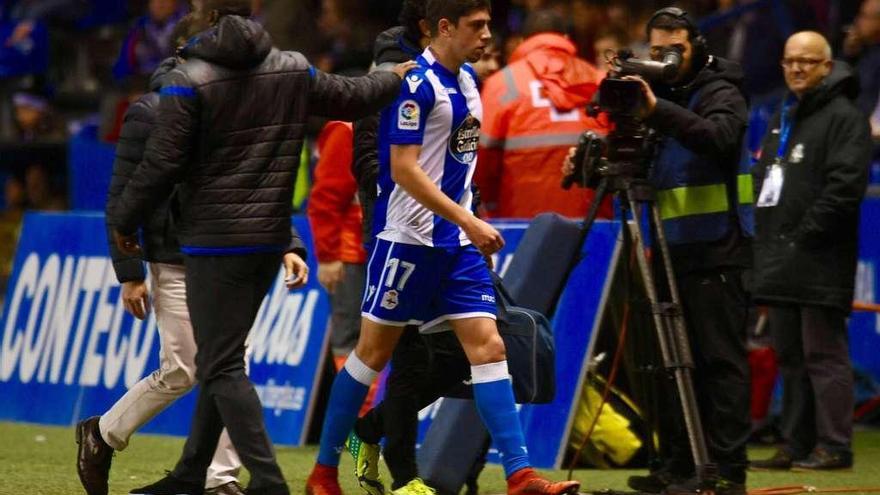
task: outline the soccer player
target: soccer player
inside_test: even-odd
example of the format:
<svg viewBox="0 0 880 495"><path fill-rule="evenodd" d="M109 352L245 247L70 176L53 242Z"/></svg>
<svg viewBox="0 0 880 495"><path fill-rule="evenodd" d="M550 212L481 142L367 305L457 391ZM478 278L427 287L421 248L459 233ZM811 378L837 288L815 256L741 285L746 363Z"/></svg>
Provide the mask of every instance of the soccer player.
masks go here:
<svg viewBox="0 0 880 495"><path fill-rule="evenodd" d="M308 495L341 495L336 473L341 451L371 382L387 363L407 323L419 324L424 332L436 328L440 322L449 322L470 361L476 407L500 452L511 495L576 493L580 484L575 481L553 483L538 476L531 467L513 397L503 342L496 329L494 291L485 257L499 250L505 242L497 230L471 213L471 181L475 169L482 111L475 73L465 62L479 59L489 42L490 0L428 0L426 14L432 36L430 45L417 60L418 66L403 80L400 98L383 112L380 124L378 199L374 216L375 242L368 263L361 332L357 346L334 382L324 422L318 460L305 486ZM393 493L410 493L401 488Z"/></svg>

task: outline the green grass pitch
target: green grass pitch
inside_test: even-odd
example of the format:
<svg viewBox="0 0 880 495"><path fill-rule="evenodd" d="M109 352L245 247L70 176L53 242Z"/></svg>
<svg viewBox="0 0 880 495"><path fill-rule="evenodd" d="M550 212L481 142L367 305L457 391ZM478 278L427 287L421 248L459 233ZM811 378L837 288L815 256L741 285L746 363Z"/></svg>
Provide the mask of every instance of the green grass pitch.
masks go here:
<svg viewBox="0 0 880 495"><path fill-rule="evenodd" d="M78 480L75 468L76 447L73 428L69 428L0 422L0 495L74 495L84 493ZM135 436L126 450L115 455L110 481L110 495L127 494L130 489L155 481L164 475L164 470L173 468L182 448L183 440L179 438L145 434ZM853 486L880 487L880 431L860 431L855 436L855 468L848 472L822 473L749 473L749 488L790 485L810 485L822 488ZM316 456L316 447L295 448L277 447L278 458L293 493L302 495L304 483ZM607 488L624 490L626 477L638 471L616 470L578 470L575 477L582 482L584 490ZM481 493L500 494L505 492L503 473L499 465L489 465L480 478ZM344 493L354 495L360 493L351 473L352 465L350 458L344 455L340 471ZM767 457L771 452L770 448L751 449L750 454L753 458ZM545 472L550 478L563 479L565 471ZM383 478L389 479L386 470Z"/></svg>

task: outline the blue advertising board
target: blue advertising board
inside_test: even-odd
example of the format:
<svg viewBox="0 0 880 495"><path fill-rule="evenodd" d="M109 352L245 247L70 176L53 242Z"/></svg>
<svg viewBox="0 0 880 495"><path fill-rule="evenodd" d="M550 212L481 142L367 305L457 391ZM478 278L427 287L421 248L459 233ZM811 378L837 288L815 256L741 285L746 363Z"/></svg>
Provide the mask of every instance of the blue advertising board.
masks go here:
<svg viewBox="0 0 880 495"><path fill-rule="evenodd" d="M70 425L84 417L103 413L131 386L158 366L158 342L154 315L142 322L127 315L120 300L120 290L108 253L103 214L55 214L29 213L25 218L0 327L0 396L7 398L0 407L0 419L62 425ZM264 407L267 428L274 442L291 446L304 443L326 344L327 297L313 275L305 288L289 292L282 282L284 272L279 268L278 277L259 312L250 337L250 372ZM188 433L195 394L188 394L149 423L142 431L180 435ZM311 246L310 230L304 217L296 217L293 221L307 245Z"/></svg>
<svg viewBox="0 0 880 495"><path fill-rule="evenodd" d="M861 215L859 265L857 270L855 300L867 303L880 304L880 253L880 198L869 198L863 202ZM851 356L855 366L869 372L876 379L880 382L880 355L877 351L880 347L880 313L855 311L851 316L849 326Z"/></svg>

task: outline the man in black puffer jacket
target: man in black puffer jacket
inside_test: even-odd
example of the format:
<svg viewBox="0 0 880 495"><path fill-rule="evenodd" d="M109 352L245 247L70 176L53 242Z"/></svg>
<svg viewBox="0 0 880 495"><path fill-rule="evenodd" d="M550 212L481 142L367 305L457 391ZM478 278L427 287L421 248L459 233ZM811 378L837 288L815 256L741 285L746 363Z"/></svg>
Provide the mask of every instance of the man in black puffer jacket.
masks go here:
<svg viewBox="0 0 880 495"><path fill-rule="evenodd" d="M872 146L868 121L855 104L860 85L845 62L832 61L830 46L819 33L805 32L793 35L786 44L783 65L789 91L781 111L774 116L763 144L760 160L753 170L756 195L755 280L754 294L758 302L769 304L769 323L783 378L782 434L786 444L771 459L751 463L755 467L774 469L836 469L852 467L853 376L849 356L846 318L851 310L858 250L859 205L865 193Z"/></svg>
<svg viewBox="0 0 880 495"><path fill-rule="evenodd" d="M163 480L132 493L202 493L206 471L224 425L251 477L248 494L289 494L264 427L260 402L244 368L244 341L277 270L282 253L291 241L291 199L307 116L314 113L341 120L354 120L379 110L395 97L407 65L354 80L317 72L299 53L277 51L261 26L245 18L251 13L249 0L205 0L196 18L206 28L180 51L186 61L168 74L161 92L156 121L143 161L121 195L115 217L117 243L124 252L139 249L132 235L176 183L180 207L178 229L186 272L187 301L198 347L196 376L201 385L191 432L177 467ZM288 287L302 286L308 275L302 258L294 256L285 265Z"/></svg>
<svg viewBox="0 0 880 495"><path fill-rule="evenodd" d="M186 305L183 260L177 240L171 210L173 196L169 196L156 210L142 230L143 254L131 256L121 253L112 240L109 246L115 273L122 286L122 299L127 312L139 319L145 319L150 311L150 299L152 294L160 342L159 367L134 385L102 415L85 419L77 424L77 471L88 495L107 495L109 471L114 452L124 450L134 432L194 387L196 345ZM167 58L151 78L151 91L132 104L126 113L116 151L106 210L108 236L110 240L115 227L110 221L117 206L119 196L143 157L145 144L154 126L162 78L178 64L176 58ZM237 476L241 463L227 435L222 435L205 484L210 493L227 493L237 486ZM148 291L144 261L150 262L151 285ZM175 32L185 33L187 28L185 19L175 28Z"/></svg>
<svg viewBox="0 0 880 495"><path fill-rule="evenodd" d="M173 56L165 60L151 78L150 91L131 105L126 113L117 145L106 211L109 247L116 276L122 286L121 297L127 312L140 319L145 319L149 313L152 298L160 341L159 367L134 385L102 415L85 419L77 424L77 469L82 483L88 495L107 495L109 470L114 452L124 450L134 432L195 386L195 367L196 344L186 303L185 272L172 211L176 209L176 197L173 193L159 205L142 230L143 254L131 256L121 253L112 239L115 226L111 223L120 195L143 157L146 142L154 126L162 78L179 63ZM237 478L241 463L226 433L220 439L205 482L206 494L235 494L241 491ZM185 18L178 23L172 36L183 44L188 37L189 19ZM289 256L302 256L301 243L298 236L293 236ZM148 290L144 260L150 264L150 285Z"/></svg>

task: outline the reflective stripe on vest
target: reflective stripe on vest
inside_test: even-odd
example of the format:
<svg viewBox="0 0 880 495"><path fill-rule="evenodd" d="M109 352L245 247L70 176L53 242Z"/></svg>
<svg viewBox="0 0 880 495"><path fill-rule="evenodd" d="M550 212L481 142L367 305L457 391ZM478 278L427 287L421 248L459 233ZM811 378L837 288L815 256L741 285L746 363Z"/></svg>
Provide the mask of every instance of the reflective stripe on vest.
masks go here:
<svg viewBox="0 0 880 495"><path fill-rule="evenodd" d="M750 205L754 203L753 177L747 170L746 173L738 175L737 180L737 189L739 205Z"/></svg>
<svg viewBox="0 0 880 495"><path fill-rule="evenodd" d="M700 186L683 186L677 188L657 191L657 198L660 209L661 219L666 220L700 214L707 214L727 211L729 207L725 185L723 183Z"/></svg>
<svg viewBox="0 0 880 495"><path fill-rule="evenodd" d="M692 215L717 213L728 211L729 205L725 183L699 186L686 186L670 189L657 191L657 196L662 221ZM753 203L752 177L748 173L737 176L738 202L742 205Z"/></svg>

